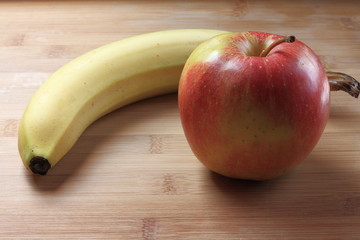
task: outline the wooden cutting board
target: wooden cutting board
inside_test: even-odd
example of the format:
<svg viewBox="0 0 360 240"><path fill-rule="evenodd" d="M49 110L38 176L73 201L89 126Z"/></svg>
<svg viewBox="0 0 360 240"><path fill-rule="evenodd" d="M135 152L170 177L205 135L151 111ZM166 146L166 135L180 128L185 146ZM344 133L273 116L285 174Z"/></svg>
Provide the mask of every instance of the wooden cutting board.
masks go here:
<svg viewBox="0 0 360 240"><path fill-rule="evenodd" d="M360 239L360 101L340 92L332 93L331 116L321 140L306 161L287 175L273 181L255 182L228 179L210 172L195 159L184 137L178 115L176 94L159 97L136 103L114 112L94 123L84 134L68 155L45 177L33 176L24 169L17 151L17 128L24 109L33 93L52 72L75 57L98 46L133 35L159 30L183 28L213 28L234 31L255 30L287 35L292 34L313 48L328 68L348 73L360 79L360 1L210 1L169 1L124 0L120 1L0 1L0 158L1 162L0 185L0 239L248 239Z"/></svg>

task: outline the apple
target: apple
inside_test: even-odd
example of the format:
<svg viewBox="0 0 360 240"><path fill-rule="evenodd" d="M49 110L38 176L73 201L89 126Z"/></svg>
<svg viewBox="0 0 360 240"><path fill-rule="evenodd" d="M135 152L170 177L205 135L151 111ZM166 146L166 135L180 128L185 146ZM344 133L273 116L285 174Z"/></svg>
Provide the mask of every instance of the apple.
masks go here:
<svg viewBox="0 0 360 240"><path fill-rule="evenodd" d="M181 121L186 138L195 156L209 169L222 175L234 178L257 180L264 180L276 178L286 173L304 160L315 147L323 132L329 115L329 103L330 87L326 72L318 57L308 46L292 37L260 32L224 33L206 41L198 46L191 55L184 66L179 85L178 100Z"/></svg>

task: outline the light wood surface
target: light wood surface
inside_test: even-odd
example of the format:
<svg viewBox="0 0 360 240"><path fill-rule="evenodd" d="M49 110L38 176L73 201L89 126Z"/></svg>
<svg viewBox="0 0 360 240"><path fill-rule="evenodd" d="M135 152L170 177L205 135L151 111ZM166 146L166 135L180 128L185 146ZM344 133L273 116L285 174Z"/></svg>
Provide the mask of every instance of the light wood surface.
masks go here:
<svg viewBox="0 0 360 240"><path fill-rule="evenodd" d="M332 93L331 115L324 133L316 148L298 168L281 178L265 182L253 182L228 179L209 172L194 157L184 137L178 115L176 94L146 100L121 109L99 120L88 129L68 155L45 177L32 176L24 169L17 151L17 128L24 109L33 93L52 72L75 57L91 49L122 38L152 31L181 28L213 28L234 31L262 31L288 35L292 34L315 50L327 67L337 71L343 71L360 79L360 1L354 1L191 1L122 1L0 1L0 158L1 162L0 185L0 239L244 239L360 239L360 100L352 98L344 93Z"/></svg>

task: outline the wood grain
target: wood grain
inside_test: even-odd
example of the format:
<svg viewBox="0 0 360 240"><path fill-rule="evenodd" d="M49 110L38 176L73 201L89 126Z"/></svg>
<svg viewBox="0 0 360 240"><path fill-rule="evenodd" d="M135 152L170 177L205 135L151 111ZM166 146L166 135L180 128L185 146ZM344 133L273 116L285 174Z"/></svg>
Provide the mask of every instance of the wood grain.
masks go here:
<svg viewBox="0 0 360 240"><path fill-rule="evenodd" d="M158 30L184 28L212 28L240 31L252 30L294 35L316 51L326 67L352 75L360 79L360 32L359 1L246 1L242 0L148 1L143 0L99 1L12 1L0 1L0 156L2 170L0 174L0 239L241 239L360 239L360 102L343 93L332 93L331 116L320 142L303 164L285 176L272 181L254 182L228 179L210 172L197 161L184 138L178 114L176 94L145 100L111 113L90 126L71 151L47 177L31 176L23 167L17 151L17 128L24 109L33 93L52 72L76 56L101 45L133 35Z"/></svg>

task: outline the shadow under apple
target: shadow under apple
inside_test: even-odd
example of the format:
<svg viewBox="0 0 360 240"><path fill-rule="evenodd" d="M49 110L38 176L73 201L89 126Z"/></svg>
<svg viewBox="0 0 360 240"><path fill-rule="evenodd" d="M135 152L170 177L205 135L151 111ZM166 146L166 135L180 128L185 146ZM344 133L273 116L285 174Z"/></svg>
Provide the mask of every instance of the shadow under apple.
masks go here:
<svg viewBox="0 0 360 240"><path fill-rule="evenodd" d="M273 180L261 181L251 181L228 178L212 172L208 171L208 178L213 184L215 188L217 201L227 209L222 208L221 211L225 211L229 217L239 218L248 217L252 217L270 219L277 221L281 224L281 219L286 219L293 218L295 222L307 219L311 223L313 218L336 218L340 216L360 216L360 195L358 191L360 188L358 171L351 169L351 165L344 164L342 166L337 163L342 160L347 161L346 157L336 160L332 157L332 153L318 153L315 148L313 153L298 166L286 174Z"/></svg>

